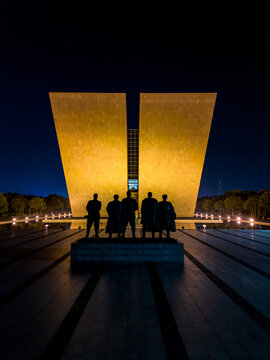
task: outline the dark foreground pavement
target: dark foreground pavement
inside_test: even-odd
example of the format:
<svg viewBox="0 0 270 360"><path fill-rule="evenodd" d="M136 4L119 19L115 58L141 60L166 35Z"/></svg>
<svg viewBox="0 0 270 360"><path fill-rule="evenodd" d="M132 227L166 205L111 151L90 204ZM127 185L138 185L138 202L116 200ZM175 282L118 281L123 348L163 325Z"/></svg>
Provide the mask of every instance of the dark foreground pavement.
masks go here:
<svg viewBox="0 0 270 360"><path fill-rule="evenodd" d="M77 230L50 230L36 232L31 230L18 234L0 233L0 359L106 359L110 360L135 359L214 359L270 359L270 231L210 230L203 231L193 230L178 231L172 235L185 244L185 265L152 263L120 263L102 262L83 270L70 269L70 243L82 237L84 233Z"/></svg>

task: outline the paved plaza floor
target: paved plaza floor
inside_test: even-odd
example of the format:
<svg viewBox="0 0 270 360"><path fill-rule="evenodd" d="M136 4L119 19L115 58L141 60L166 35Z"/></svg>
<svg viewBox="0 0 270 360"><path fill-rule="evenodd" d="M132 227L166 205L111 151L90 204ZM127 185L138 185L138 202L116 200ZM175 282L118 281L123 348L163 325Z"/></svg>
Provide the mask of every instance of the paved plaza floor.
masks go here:
<svg viewBox="0 0 270 360"><path fill-rule="evenodd" d="M228 230L179 230L172 236L184 244L185 257L183 265L170 263L119 263L105 262L93 264L86 269L70 269L70 243L84 236L84 230L42 230L0 231L0 359L70 359L142 360L177 359L204 360L247 359L270 360L270 231ZM100 237L106 236L102 230ZM141 231L137 230L138 238Z"/></svg>

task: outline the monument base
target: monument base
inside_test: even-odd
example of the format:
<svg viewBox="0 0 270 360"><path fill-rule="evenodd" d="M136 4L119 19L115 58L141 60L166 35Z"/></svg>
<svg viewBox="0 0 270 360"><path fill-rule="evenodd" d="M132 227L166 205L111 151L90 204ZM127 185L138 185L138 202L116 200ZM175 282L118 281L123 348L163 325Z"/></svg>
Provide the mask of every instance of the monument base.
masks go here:
<svg viewBox="0 0 270 360"><path fill-rule="evenodd" d="M149 238L143 239L134 239L130 238L122 239L115 238L109 239L102 238L98 239L90 238L92 239L81 239L76 241L71 244L71 264L85 264L93 262L105 261L114 262L145 262L149 261L154 262L171 262L184 263L184 251L183 244L173 239L153 239Z"/></svg>

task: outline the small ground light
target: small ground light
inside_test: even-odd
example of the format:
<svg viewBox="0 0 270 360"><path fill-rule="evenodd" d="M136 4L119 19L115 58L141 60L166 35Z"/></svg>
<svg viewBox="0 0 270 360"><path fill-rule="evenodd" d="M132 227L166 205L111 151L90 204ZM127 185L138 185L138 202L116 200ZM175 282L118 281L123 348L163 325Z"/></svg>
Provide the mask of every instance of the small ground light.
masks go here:
<svg viewBox="0 0 270 360"><path fill-rule="evenodd" d="M203 218L203 214L201 212L200 217Z"/></svg>
<svg viewBox="0 0 270 360"><path fill-rule="evenodd" d="M254 226L254 223L252 222L249 224L252 226Z"/></svg>
<svg viewBox="0 0 270 360"><path fill-rule="evenodd" d="M60 212L58 215L58 218L62 217L61 216Z"/></svg>
<svg viewBox="0 0 270 360"><path fill-rule="evenodd" d="M206 229L206 225L204 223L203 225L203 229L205 230Z"/></svg>
<svg viewBox="0 0 270 360"><path fill-rule="evenodd" d="M16 225L16 222L14 221L11 223L14 225Z"/></svg>
<svg viewBox="0 0 270 360"><path fill-rule="evenodd" d="M52 219L54 219L54 214L52 214Z"/></svg>
<svg viewBox="0 0 270 360"><path fill-rule="evenodd" d="M213 220L214 217L211 213L211 219Z"/></svg>
<svg viewBox="0 0 270 360"><path fill-rule="evenodd" d="M242 222L239 220L236 222L239 224Z"/></svg>
<svg viewBox="0 0 270 360"><path fill-rule="evenodd" d="M206 219L208 219L208 214L206 214Z"/></svg>
<svg viewBox="0 0 270 360"><path fill-rule="evenodd" d="M25 223L28 223L28 217L25 217Z"/></svg>

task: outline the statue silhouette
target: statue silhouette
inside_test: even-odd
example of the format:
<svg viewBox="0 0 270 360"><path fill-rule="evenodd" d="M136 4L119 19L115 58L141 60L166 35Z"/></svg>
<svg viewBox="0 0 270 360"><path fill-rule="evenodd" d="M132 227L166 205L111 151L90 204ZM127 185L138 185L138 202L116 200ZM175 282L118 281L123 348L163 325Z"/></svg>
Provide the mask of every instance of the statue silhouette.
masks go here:
<svg viewBox="0 0 270 360"><path fill-rule="evenodd" d="M109 216L106 228L106 233L109 233L109 238L113 237L112 236L112 233L118 233L118 237L120 238L123 231L123 207L122 203L118 200L120 198L119 197L116 193L114 196L114 200L108 203L107 207L106 209Z"/></svg>
<svg viewBox="0 0 270 360"><path fill-rule="evenodd" d="M160 230L159 229L159 207L158 203L156 199L152 198L152 194L150 191L148 194L148 198L145 198L142 202L141 211L141 215L142 219L141 222L143 225L143 236L141 237L145 238L145 234L148 230L152 232L152 238L156 237L155 236L155 232Z"/></svg>
<svg viewBox="0 0 270 360"><path fill-rule="evenodd" d="M98 199L97 201L98 196L99 195L95 193L93 196L94 199L89 201L86 207L86 209L88 213L87 220L87 224L86 239L88 239L91 227L94 221L95 234L95 237L98 238L100 215L101 203Z"/></svg>
<svg viewBox="0 0 270 360"><path fill-rule="evenodd" d="M122 200L123 208L124 222L123 237L124 239L126 228L129 222L132 229L132 234L134 239L135 237L135 211L138 210L138 206L137 201L133 198L131 196L131 191L127 191L127 197Z"/></svg>
<svg viewBox="0 0 270 360"><path fill-rule="evenodd" d="M169 240L170 236L170 231L176 231L175 226L175 221L176 215L172 203L167 201L167 196L165 193L163 196L162 194L163 201L159 202L160 216L160 230L159 237L162 238L162 231L165 229L167 233L167 237Z"/></svg>

